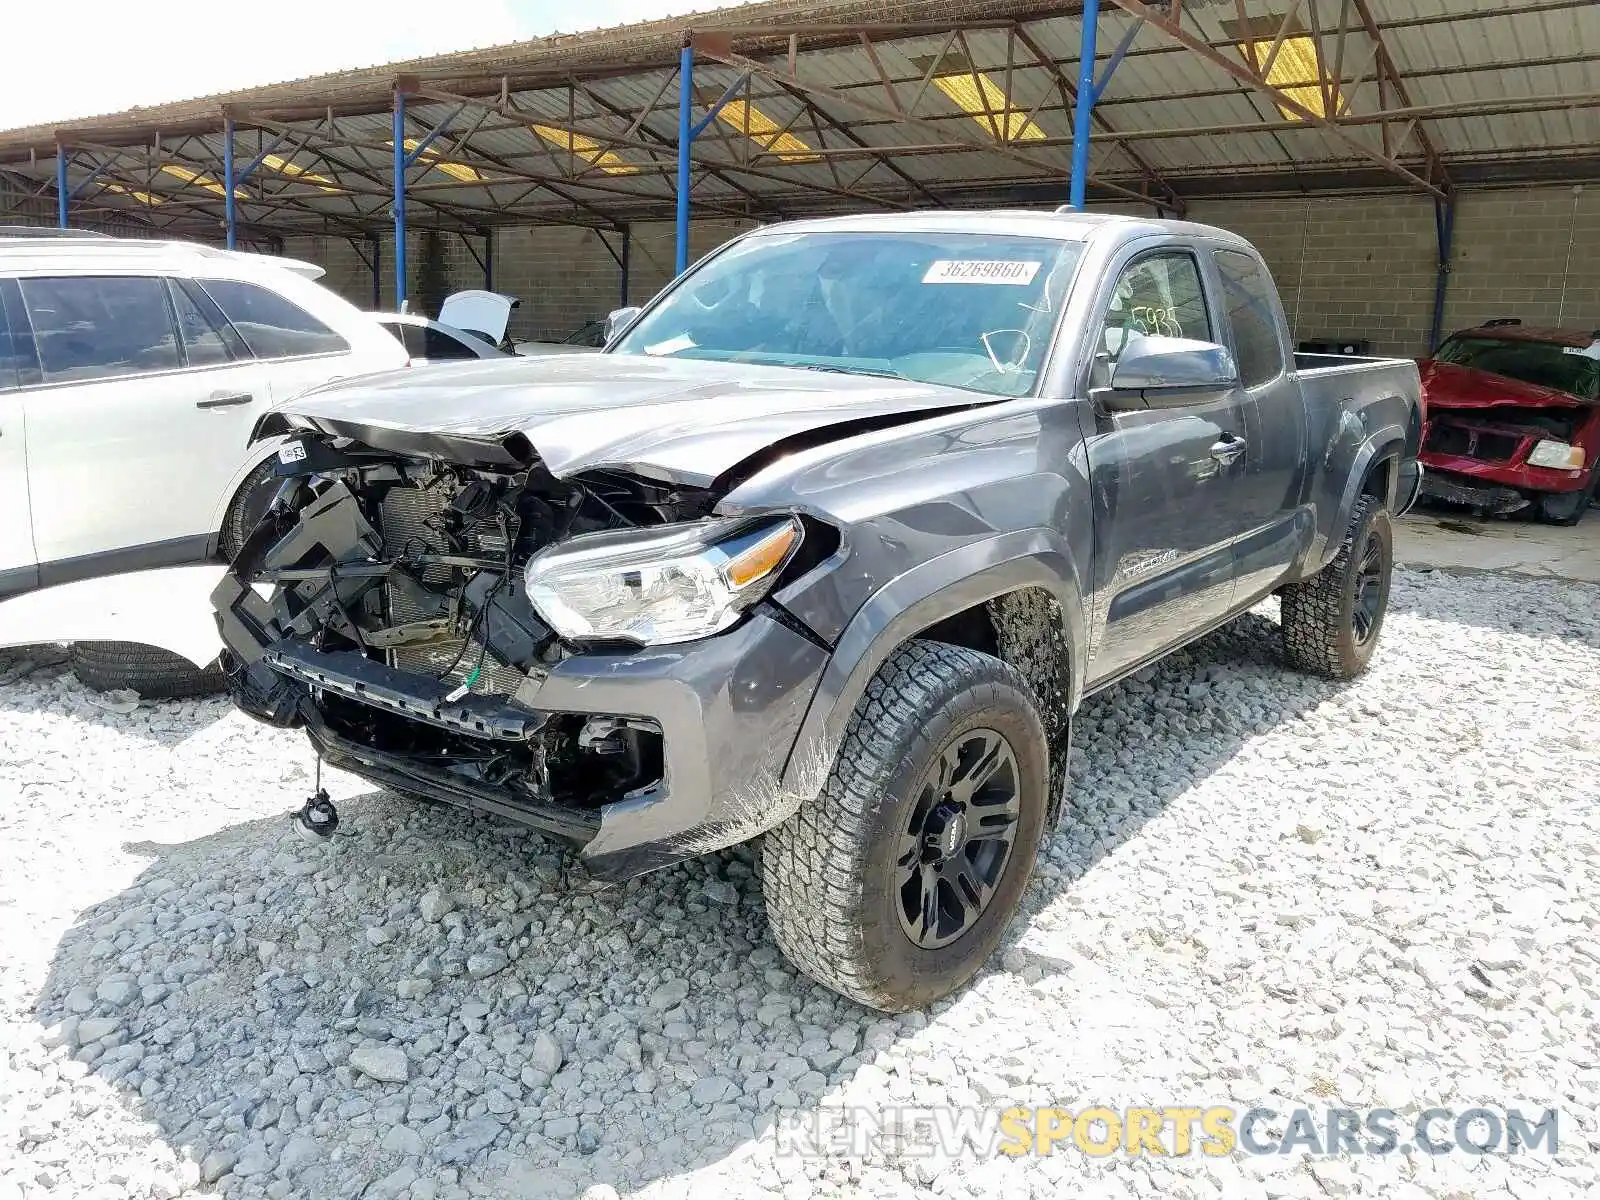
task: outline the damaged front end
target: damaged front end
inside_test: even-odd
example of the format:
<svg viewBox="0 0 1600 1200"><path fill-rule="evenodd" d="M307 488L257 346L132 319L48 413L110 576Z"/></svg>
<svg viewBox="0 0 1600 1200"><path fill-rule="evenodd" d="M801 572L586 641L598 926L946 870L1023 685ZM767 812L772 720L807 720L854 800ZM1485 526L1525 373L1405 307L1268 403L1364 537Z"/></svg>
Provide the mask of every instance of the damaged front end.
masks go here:
<svg viewBox="0 0 1600 1200"><path fill-rule="evenodd" d="M561 837L580 847L596 875L622 877L751 836L792 812L776 786L826 656L824 648L763 601L773 583L810 564L797 518L721 520L712 489L662 483L623 471L591 470L565 480L552 475L520 435L494 440L303 428L279 453L280 493L214 593L229 689L238 707L275 726L304 727L322 758L384 786L478 809ZM602 570L587 563L703 537L715 541L700 555L738 585L728 564L755 561L747 546L762 546L764 575L702 636L677 636L659 612L609 625L568 609L547 578L602 610L638 616L664 574L644 564ZM697 591L675 576L661 587L677 585L692 603ZM775 529L792 529L777 555ZM544 613L529 594L542 588Z"/></svg>

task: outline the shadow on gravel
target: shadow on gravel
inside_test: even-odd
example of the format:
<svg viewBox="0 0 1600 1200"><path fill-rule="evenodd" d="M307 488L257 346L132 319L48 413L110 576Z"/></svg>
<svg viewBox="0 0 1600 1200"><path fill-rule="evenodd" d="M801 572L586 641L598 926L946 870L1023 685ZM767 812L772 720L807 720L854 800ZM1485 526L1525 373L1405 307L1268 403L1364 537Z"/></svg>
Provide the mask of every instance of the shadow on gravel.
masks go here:
<svg viewBox="0 0 1600 1200"><path fill-rule="evenodd" d="M79 1062L230 1194L338 1196L569 1195L602 1181L626 1190L722 1161L784 1113L805 1113L849 1084L865 1061L949 1008L883 1021L794 974L767 936L751 851L729 851L618 887L597 889L576 874L571 860L536 835L484 819L375 792L341 803L341 834L326 846L293 839L284 820L254 821L185 844L130 847L154 858L131 887L85 912L58 945L35 1017ZM1078 721L1071 810L1043 856L1027 905L1033 911L1063 892L1248 740L1337 695L1338 685L1293 674L1279 662L1276 624L1254 613L1087 703ZM1047 972L1055 965L1012 947L1004 969Z"/></svg>

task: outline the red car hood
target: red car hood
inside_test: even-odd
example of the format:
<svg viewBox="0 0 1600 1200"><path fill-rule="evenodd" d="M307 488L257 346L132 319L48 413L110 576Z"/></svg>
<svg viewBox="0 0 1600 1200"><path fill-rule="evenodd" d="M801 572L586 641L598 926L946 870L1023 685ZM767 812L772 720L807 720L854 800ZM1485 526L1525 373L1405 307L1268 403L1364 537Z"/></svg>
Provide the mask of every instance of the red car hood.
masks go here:
<svg viewBox="0 0 1600 1200"><path fill-rule="evenodd" d="M1424 359L1419 365L1423 397L1428 411L1438 408L1483 408L1501 406L1570 408L1590 405L1583 398L1560 390L1523 382L1490 372Z"/></svg>

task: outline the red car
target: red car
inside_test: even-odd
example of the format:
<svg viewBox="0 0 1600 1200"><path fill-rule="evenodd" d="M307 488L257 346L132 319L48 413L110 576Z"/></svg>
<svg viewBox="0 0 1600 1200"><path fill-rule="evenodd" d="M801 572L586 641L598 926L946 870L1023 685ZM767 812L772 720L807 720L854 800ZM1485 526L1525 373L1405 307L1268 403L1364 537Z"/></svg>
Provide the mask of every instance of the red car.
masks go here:
<svg viewBox="0 0 1600 1200"><path fill-rule="evenodd" d="M1600 332L1527 328L1509 318L1454 334L1419 365L1427 416L1420 461L1426 468L1423 493L1498 515L1534 506L1541 519L1569 526L1581 520L1600 483Z"/></svg>

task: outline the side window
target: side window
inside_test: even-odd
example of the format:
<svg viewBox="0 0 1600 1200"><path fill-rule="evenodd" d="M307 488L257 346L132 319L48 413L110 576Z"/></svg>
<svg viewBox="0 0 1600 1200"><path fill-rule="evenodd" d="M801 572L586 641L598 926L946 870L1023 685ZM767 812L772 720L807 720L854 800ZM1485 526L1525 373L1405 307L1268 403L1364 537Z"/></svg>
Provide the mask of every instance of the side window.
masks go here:
<svg viewBox="0 0 1600 1200"><path fill-rule="evenodd" d="M1223 282L1223 294L1242 382L1247 387L1256 386L1278 378L1285 366L1273 300L1274 288L1264 268L1253 256L1235 251L1216 251L1215 256Z"/></svg>
<svg viewBox="0 0 1600 1200"><path fill-rule="evenodd" d="M35 350L32 330L22 302L21 293L16 280L0 278L0 388L36 386L43 380Z"/></svg>
<svg viewBox="0 0 1600 1200"><path fill-rule="evenodd" d="M209 312L175 280L169 280L169 289L187 362L190 367L201 367L231 362L238 356L232 343L236 338L214 310Z"/></svg>
<svg viewBox="0 0 1600 1200"><path fill-rule="evenodd" d="M24 277L19 285L30 318L45 382L82 381L177 369L181 364L178 342L162 280L154 277Z"/></svg>
<svg viewBox="0 0 1600 1200"><path fill-rule="evenodd" d="M479 356L464 341L433 328L425 328L425 356L431 360L464 359L475 358Z"/></svg>
<svg viewBox="0 0 1600 1200"><path fill-rule="evenodd" d="M1188 252L1174 251L1149 254L1128 265L1118 280L1111 298L1104 324L1102 347L1114 364L1134 335L1157 335L1209 341L1213 338L1199 269L1195 258Z"/></svg>
<svg viewBox="0 0 1600 1200"><path fill-rule="evenodd" d="M198 281L257 358L270 359L348 351L348 343L314 316L266 287L240 281L208 279Z"/></svg>

